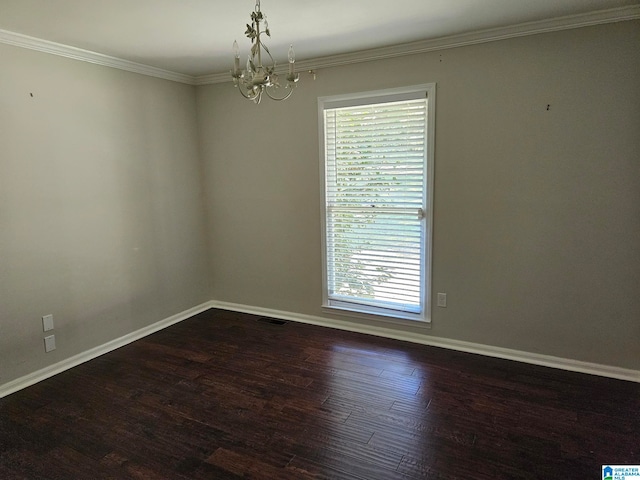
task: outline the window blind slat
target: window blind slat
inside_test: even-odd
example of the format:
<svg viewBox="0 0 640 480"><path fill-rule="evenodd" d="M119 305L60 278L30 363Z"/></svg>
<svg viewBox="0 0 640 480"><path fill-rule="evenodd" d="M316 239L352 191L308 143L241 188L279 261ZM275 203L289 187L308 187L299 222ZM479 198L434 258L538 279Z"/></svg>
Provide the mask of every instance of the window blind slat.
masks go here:
<svg viewBox="0 0 640 480"><path fill-rule="evenodd" d="M423 208L425 195L426 122L426 99L376 104L325 110L325 144L326 166L325 174L327 273L329 297L336 300L382 306L403 311L421 311L422 260L424 229L418 210ZM384 213L376 212L375 206L384 208Z"/></svg>

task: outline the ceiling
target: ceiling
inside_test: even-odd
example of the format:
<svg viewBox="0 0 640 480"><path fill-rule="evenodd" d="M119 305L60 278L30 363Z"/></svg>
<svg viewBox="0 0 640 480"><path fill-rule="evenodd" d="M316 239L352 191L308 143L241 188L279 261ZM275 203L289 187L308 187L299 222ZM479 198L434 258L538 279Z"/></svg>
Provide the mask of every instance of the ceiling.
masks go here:
<svg viewBox="0 0 640 480"><path fill-rule="evenodd" d="M229 71L232 65L231 45L236 38L243 50L248 52L249 42L244 33L256 0L0 0L0 29L94 52L194 77ZM262 12L267 15L272 36L266 43L279 62L285 61L289 44L294 44L297 60L307 60L370 49L438 38L597 11L639 5L636 0L331 0L261 0Z"/></svg>

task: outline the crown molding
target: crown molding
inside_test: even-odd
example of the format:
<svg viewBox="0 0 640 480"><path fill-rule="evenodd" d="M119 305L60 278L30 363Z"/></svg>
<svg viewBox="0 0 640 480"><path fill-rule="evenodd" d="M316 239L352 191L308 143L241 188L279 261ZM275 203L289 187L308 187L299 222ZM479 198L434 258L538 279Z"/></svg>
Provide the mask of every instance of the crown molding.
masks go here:
<svg viewBox="0 0 640 480"><path fill-rule="evenodd" d="M524 23L512 26L485 30L398 45L324 57L300 62L296 62L299 71L313 70L360 63L454 48L538 34L630 20L640 19L640 4L630 6L556 18L548 20ZM205 85L230 82L230 72L222 72L195 77L78 48L0 29L0 43L7 44L73 59L190 85Z"/></svg>
<svg viewBox="0 0 640 480"><path fill-rule="evenodd" d="M0 30L0 43L16 46L77 60L158 78L191 85L195 85L195 78L191 76L165 70L155 67L126 60L66 45L8 31L4 30Z"/></svg>
<svg viewBox="0 0 640 480"><path fill-rule="evenodd" d="M303 71L342 66L378 60L443 50L465 46L493 42L513 38L572 29L603 24L640 19L640 4L631 6L555 18L548 20L524 23L512 26L490 29L393 46L325 57L296 63L297 71ZM195 85L203 85L230 82L230 73L217 73L209 75L195 77Z"/></svg>

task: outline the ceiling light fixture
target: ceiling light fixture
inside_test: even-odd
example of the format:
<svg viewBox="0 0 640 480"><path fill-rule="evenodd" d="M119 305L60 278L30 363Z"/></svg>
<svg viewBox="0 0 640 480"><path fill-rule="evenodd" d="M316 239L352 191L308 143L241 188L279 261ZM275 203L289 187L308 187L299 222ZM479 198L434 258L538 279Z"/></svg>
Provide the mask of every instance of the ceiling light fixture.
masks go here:
<svg viewBox="0 0 640 480"><path fill-rule="evenodd" d="M264 93L271 99L279 101L284 100L290 97L299 78L298 74L294 70L295 54L292 45L289 49L288 55L289 69L286 78L287 82L284 88L290 90L283 96L278 96L274 93L280 86L278 76L275 72L276 63L269 50L261 40L262 33L271 36L266 16L260 10L260 0L256 0L255 10L251 14L252 25L247 24L246 36L251 40L252 45L245 69L240 70L240 62L239 49L237 41L233 42L234 67L231 73L235 87L239 89L242 96L259 104ZM271 66L262 66L262 55L263 51L268 55L271 61ZM264 29L260 29L263 23Z"/></svg>

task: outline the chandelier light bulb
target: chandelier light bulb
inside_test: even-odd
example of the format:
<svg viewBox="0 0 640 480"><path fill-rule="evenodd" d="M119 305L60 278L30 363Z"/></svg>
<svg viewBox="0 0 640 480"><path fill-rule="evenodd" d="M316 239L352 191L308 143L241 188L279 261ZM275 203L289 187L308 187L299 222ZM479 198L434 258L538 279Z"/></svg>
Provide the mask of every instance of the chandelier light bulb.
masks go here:
<svg viewBox="0 0 640 480"><path fill-rule="evenodd" d="M239 49L237 41L234 41L233 45L234 59L234 66L232 74L232 75L235 81L239 75Z"/></svg>
<svg viewBox="0 0 640 480"><path fill-rule="evenodd" d="M294 71L295 53L292 45L291 45L288 52L289 70L289 76L293 77L294 75Z"/></svg>

